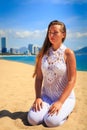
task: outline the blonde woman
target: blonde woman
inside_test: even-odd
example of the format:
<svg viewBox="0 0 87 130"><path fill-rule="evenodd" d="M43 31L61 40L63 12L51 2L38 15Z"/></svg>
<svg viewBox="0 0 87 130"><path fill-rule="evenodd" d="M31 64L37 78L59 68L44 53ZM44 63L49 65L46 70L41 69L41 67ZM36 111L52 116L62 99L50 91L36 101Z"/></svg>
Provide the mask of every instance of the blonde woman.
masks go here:
<svg viewBox="0 0 87 130"><path fill-rule="evenodd" d="M66 47L63 43L66 37L66 28L63 22L62 22L55 20L49 23L46 37L44 41L43 46L38 55L36 61L35 71L33 76L35 76L35 90L36 96L33 104L31 108L28 113L28 122L32 125L36 125L44 122L48 127L53 127L58 126L64 123L67 119L67 118L73 110L75 106L75 96L73 88L74 88L76 80L76 62L74 54L72 50Z"/></svg>

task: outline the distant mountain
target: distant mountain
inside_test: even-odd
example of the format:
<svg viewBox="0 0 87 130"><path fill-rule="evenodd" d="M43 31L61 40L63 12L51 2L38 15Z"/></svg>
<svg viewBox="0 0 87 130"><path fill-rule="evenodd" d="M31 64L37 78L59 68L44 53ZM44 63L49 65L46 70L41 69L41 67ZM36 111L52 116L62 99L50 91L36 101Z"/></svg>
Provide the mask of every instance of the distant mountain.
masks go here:
<svg viewBox="0 0 87 130"><path fill-rule="evenodd" d="M82 48L78 50L74 51L76 55L77 54L87 54L87 47L83 47L85 48Z"/></svg>

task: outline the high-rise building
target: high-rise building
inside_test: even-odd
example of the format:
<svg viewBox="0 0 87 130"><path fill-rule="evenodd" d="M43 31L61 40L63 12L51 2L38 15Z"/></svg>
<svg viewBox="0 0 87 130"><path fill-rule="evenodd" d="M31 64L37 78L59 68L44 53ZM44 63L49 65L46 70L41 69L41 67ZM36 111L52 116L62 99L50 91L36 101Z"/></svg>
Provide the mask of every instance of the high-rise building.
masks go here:
<svg viewBox="0 0 87 130"><path fill-rule="evenodd" d="M29 44L28 47L29 53L31 53L32 55L33 51L33 44Z"/></svg>
<svg viewBox="0 0 87 130"><path fill-rule="evenodd" d="M34 53L36 56L39 52L39 47L38 46L34 46Z"/></svg>
<svg viewBox="0 0 87 130"><path fill-rule="evenodd" d="M1 51L2 53L6 53L7 52L6 43L6 37L1 37Z"/></svg>

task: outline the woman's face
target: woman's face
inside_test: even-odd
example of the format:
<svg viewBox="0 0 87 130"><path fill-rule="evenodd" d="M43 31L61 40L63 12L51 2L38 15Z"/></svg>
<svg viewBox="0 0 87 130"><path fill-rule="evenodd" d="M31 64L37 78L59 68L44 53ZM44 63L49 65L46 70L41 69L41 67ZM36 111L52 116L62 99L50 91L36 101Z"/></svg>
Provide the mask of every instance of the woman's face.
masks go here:
<svg viewBox="0 0 87 130"><path fill-rule="evenodd" d="M59 46L62 42L62 40L65 36L65 32L64 34L61 30L61 25L51 25L48 32L48 36L49 40L53 46Z"/></svg>

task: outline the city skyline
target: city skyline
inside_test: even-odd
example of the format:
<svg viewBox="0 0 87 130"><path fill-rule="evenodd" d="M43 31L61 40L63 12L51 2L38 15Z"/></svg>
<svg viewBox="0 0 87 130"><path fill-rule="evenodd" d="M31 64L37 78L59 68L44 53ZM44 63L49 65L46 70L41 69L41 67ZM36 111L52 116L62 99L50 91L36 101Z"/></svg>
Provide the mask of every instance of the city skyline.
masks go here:
<svg viewBox="0 0 87 130"><path fill-rule="evenodd" d="M6 41L6 37L1 37L0 41L1 39L1 47L0 54L8 54L6 55L11 54L34 54L34 55L38 54L38 53L40 49L40 47L38 46L33 45L35 44L28 44L27 48L26 46L22 46L19 48L15 48L11 47L8 49Z"/></svg>
<svg viewBox="0 0 87 130"><path fill-rule="evenodd" d="M4 36L6 37L7 41L7 47L10 48L19 48L23 46L28 46L28 44L33 44L41 47L44 41L47 29L49 22L56 19L61 21L65 23L67 30L67 37L65 41L65 45L66 45L72 49L75 50L79 49L83 47L87 46L86 39L87 41L87 15L86 11L87 5L87 1L85 0L84 1L80 0L69 0L71 1L65 0L25 0L27 1L23 0L19 1L20 0L1 0L0 3L0 38ZM1 51L1 47L0 45L0 49Z"/></svg>

